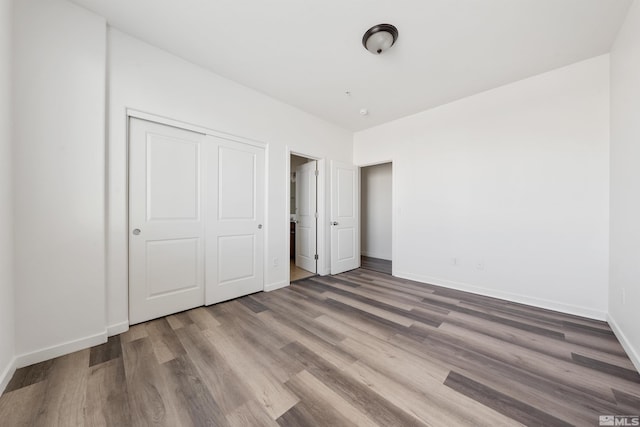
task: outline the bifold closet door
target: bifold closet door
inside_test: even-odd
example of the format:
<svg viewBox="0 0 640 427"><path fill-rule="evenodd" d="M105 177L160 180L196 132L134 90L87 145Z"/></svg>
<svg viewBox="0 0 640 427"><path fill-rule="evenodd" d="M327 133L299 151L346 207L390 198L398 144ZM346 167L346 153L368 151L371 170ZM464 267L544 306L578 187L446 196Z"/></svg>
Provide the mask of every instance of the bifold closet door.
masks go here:
<svg viewBox="0 0 640 427"><path fill-rule="evenodd" d="M265 195L265 152L263 148L211 136L207 136L207 214L206 251L207 255L206 268L206 305L212 304L263 290Z"/></svg>
<svg viewBox="0 0 640 427"><path fill-rule="evenodd" d="M203 153L204 135L148 121L130 118L129 152L129 295L130 325L203 305L205 286L205 221L203 213Z"/></svg>

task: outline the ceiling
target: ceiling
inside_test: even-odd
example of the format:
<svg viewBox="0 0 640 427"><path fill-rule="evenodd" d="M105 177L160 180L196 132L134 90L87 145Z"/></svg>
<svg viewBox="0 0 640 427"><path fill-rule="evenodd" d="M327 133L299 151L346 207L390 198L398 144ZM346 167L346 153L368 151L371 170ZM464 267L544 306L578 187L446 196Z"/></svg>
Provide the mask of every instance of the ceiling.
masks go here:
<svg viewBox="0 0 640 427"><path fill-rule="evenodd" d="M630 4L628 0L241 0L72 0L105 17L112 26L214 72L353 131L361 130L530 76L608 52ZM362 36L369 27L380 23L391 23L399 29L398 42L388 51L378 56L366 52L361 43ZM370 113L366 116L359 115L363 107Z"/></svg>

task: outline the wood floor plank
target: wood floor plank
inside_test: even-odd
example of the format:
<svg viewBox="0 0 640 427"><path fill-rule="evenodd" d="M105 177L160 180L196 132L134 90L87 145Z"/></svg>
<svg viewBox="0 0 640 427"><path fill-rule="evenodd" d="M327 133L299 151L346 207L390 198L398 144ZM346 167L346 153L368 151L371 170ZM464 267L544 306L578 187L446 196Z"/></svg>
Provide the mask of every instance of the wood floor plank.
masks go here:
<svg viewBox="0 0 640 427"><path fill-rule="evenodd" d="M90 359L89 366L91 367L97 364L107 362L113 359L121 357L122 353L120 336L113 336L109 337L107 342L101 345L95 346L90 349Z"/></svg>
<svg viewBox="0 0 640 427"><path fill-rule="evenodd" d="M275 313L269 311L260 313L260 317L265 319L267 324L284 336L290 337L290 342L298 341L333 365L341 369L346 366L352 364L356 360L353 356L308 330Z"/></svg>
<svg viewBox="0 0 640 427"><path fill-rule="evenodd" d="M297 343L292 343L283 348L284 351L302 361L310 373L332 389L344 399L381 425L396 425L400 426L407 425L425 425L423 423L385 399L375 393L366 386L345 375L320 358L303 346Z"/></svg>
<svg viewBox="0 0 640 427"><path fill-rule="evenodd" d="M117 357L91 367L86 392L86 425L95 426L126 426L132 424L126 380L123 358Z"/></svg>
<svg viewBox="0 0 640 427"><path fill-rule="evenodd" d="M219 328L202 331L205 336L220 352L230 367L249 389L254 399L264 407L271 417L275 420L297 403L299 399L285 387L269 369L265 369L264 362L251 357L241 349L245 346L234 343L233 338L223 333Z"/></svg>
<svg viewBox="0 0 640 427"><path fill-rule="evenodd" d="M242 298L241 298L237 301L244 305L255 313L259 313L268 309L266 307L254 298L251 296L247 296Z"/></svg>
<svg viewBox="0 0 640 427"><path fill-rule="evenodd" d="M37 426L35 419L38 413L38 405L44 398L47 382L40 381L5 393L0 397L0 420L3 425L14 427L30 427ZM41 420L41 426L46 426Z"/></svg>
<svg viewBox="0 0 640 427"><path fill-rule="evenodd" d="M413 286L408 286L403 283L393 282L372 277L372 280L366 280L366 276L362 276L365 278L351 278L355 276L349 276L352 281L360 286L367 287L371 289L376 289L387 294L405 298L414 298L421 299L429 296L433 296L433 291L424 287L420 288ZM458 301L453 301L449 298L441 297L451 302L456 302Z"/></svg>
<svg viewBox="0 0 640 427"><path fill-rule="evenodd" d="M342 290L350 293L351 294L359 295L363 297L371 298L375 300L394 307L408 311L413 308L418 299L413 301L409 300L405 302L398 298L385 297L383 293L373 293L371 289L368 289L362 286L353 287L347 286L342 283L335 281L326 282L322 281L323 284L328 284L333 288ZM303 285L296 288L299 289L303 288ZM316 279L324 279L322 276Z"/></svg>
<svg viewBox="0 0 640 427"><path fill-rule="evenodd" d="M255 312L254 312L238 301L232 301L226 304L221 304L216 307L217 319L227 328L235 328L249 335L255 341L266 347L279 348L289 343L290 341L275 333L265 326Z"/></svg>
<svg viewBox="0 0 640 427"><path fill-rule="evenodd" d="M358 426L365 427L374 427L380 425L352 405L333 390L318 379L305 370L301 372L287 382L286 386L299 396L301 400L308 404L321 409L322 413L327 412L331 413L330 419L335 423L332 425L348 425L352 423ZM346 420L350 420L345 423L336 420ZM319 417L323 419L324 415Z"/></svg>
<svg viewBox="0 0 640 427"><path fill-rule="evenodd" d="M46 380L53 366L54 360L49 360L29 366L17 369L5 390L5 394L33 384Z"/></svg>
<svg viewBox="0 0 640 427"><path fill-rule="evenodd" d="M563 378L574 388L585 391L589 390L597 396L608 401L613 401L613 395L610 387L604 384L593 376L598 374L592 371L590 375L583 375L586 371L578 365L540 354L526 351L513 344L507 343L485 336L479 337L464 330L448 324L446 330L433 332L428 339L437 338L468 348L475 352L507 364L518 365L537 375L555 381L559 378Z"/></svg>
<svg viewBox="0 0 640 427"><path fill-rule="evenodd" d="M324 427L343 426L348 427L356 425L334 411L332 407L323 405L307 403L307 401L300 401L277 419L277 424L283 427L313 426Z"/></svg>
<svg viewBox="0 0 640 427"><path fill-rule="evenodd" d="M389 260L385 260L377 258L372 257L362 256L361 259L361 268L376 271L390 275L392 272L392 262Z"/></svg>
<svg viewBox="0 0 640 427"><path fill-rule="evenodd" d="M184 354L169 361L161 366L171 397L172 401L182 425L189 426L217 426L224 427L229 425L224 414L208 390L190 359Z"/></svg>
<svg viewBox="0 0 640 427"><path fill-rule="evenodd" d="M545 427L549 426L570 427L572 424L565 422L523 402L518 401L507 395L499 392L467 378L453 371L445 382L445 385L494 409L499 412L528 426L536 426Z"/></svg>
<svg viewBox="0 0 640 427"><path fill-rule="evenodd" d="M448 324L459 326L479 334L485 335L518 345L524 348L567 360L571 360L571 354L576 351L580 351L582 355L595 358L614 365L629 369L634 369L633 365L627 357L623 357L573 344L564 340L554 340L551 346L549 340L542 338L537 334L519 329L511 326L489 321L485 319L481 319L462 313L452 312L446 319L444 324L441 329L446 329Z"/></svg>
<svg viewBox="0 0 640 427"><path fill-rule="evenodd" d="M295 325L303 329L325 341L336 345L346 337L333 329L316 322L315 319L321 316L330 310L323 307L317 302L305 301L305 307L296 307L286 304L279 304L270 300L264 303L269 307L270 311L290 320L291 326ZM311 318L308 314L307 307L314 311L315 316Z"/></svg>
<svg viewBox="0 0 640 427"><path fill-rule="evenodd" d="M640 392L636 394L631 394L619 391L620 390L612 389L617 403L622 407L627 409L627 413L632 413L635 411L640 411Z"/></svg>
<svg viewBox="0 0 640 427"><path fill-rule="evenodd" d="M588 424L592 423L594 413L610 413L613 409L610 401L602 399L593 394L578 390L564 383L559 383L547 378L541 377L524 369L517 365L511 365L478 353L462 346L434 337L421 343L403 336L396 336L390 341L406 349L413 349L416 354L423 352L448 363L451 368L466 376L504 393L511 395L557 416L571 420L577 425Z"/></svg>
<svg viewBox="0 0 640 427"><path fill-rule="evenodd" d="M177 414L159 364L156 358L150 338L142 338L123 345L123 355L132 424L136 426L146 426L150 425L163 426L181 426L182 424Z"/></svg>
<svg viewBox="0 0 640 427"><path fill-rule="evenodd" d="M442 318L434 319L434 316L420 314L419 312L414 312L410 309L406 309L398 308L393 305L382 302L378 299L370 297L361 293L356 293L336 287L332 284L326 284L327 291L324 294L325 298L330 298L344 303L368 312L375 315L408 327L416 321L434 326L438 326L442 322Z"/></svg>
<svg viewBox="0 0 640 427"><path fill-rule="evenodd" d="M392 344L386 340L380 339L327 316L323 316L317 320L342 331L347 337L339 346L359 360L363 360L380 370L394 376L404 377L406 381L418 383L426 386L437 383L441 384L446 378L450 369L443 363L434 359L429 354L411 352Z"/></svg>
<svg viewBox="0 0 640 427"><path fill-rule="evenodd" d="M327 298L347 305L359 310L370 314L379 318L387 320L402 326L409 327L414 323L414 320L407 317L387 310L381 309L360 300L352 298L329 291L325 294Z"/></svg>
<svg viewBox="0 0 640 427"><path fill-rule="evenodd" d="M174 330L170 325L167 319L161 318L146 323L146 329L154 352L158 363L163 364L185 353L185 351L175 334ZM186 323L184 321L184 317L179 320L183 328Z"/></svg>
<svg viewBox="0 0 640 427"><path fill-rule="evenodd" d="M270 417L266 410L254 400L250 400L233 411L226 416L230 426L235 427L245 427L249 426L256 427L278 427L278 423Z"/></svg>
<svg viewBox="0 0 640 427"><path fill-rule="evenodd" d="M127 343L139 339L148 337L148 335L145 324L136 324L138 325L133 325L129 327L128 331L125 332L119 335L121 340L121 344Z"/></svg>
<svg viewBox="0 0 640 427"><path fill-rule="evenodd" d="M597 335L590 334L583 331L577 331L565 331L565 341L574 344L599 351L626 358L628 358L623 348L616 338L599 334Z"/></svg>
<svg viewBox="0 0 640 427"><path fill-rule="evenodd" d="M435 300L431 298L426 297L422 300L428 301L432 304L443 307L451 311L463 313L468 315L506 325L526 331L532 332L546 337L558 339L564 339L564 333L557 330L546 328L517 320L512 319L506 316L493 314L490 310L475 310L459 305L450 304Z"/></svg>
<svg viewBox="0 0 640 427"><path fill-rule="evenodd" d="M498 425L518 425L514 420L478 402L473 401L449 390L441 383L418 388L407 386L404 380L397 381L394 377L385 375L363 362L357 362L344 371L394 404L427 425L467 425L492 427Z"/></svg>
<svg viewBox="0 0 640 427"><path fill-rule="evenodd" d="M46 387L40 402L34 402L36 415L33 422L34 425L51 425L68 426L83 425L85 421L84 410L89 369L89 349L56 358L46 381Z"/></svg>
<svg viewBox="0 0 640 427"><path fill-rule="evenodd" d="M191 325L177 330L176 333L189 357L193 362L202 381L208 389L218 405L225 414L230 414L249 400L250 392L237 374L233 371L213 344L203 334L201 329L195 325Z"/></svg>
<svg viewBox="0 0 640 427"><path fill-rule="evenodd" d="M636 383L640 383L640 375L636 370L620 367L612 364L593 358L574 353L572 353L572 360L579 364L588 368L624 379Z"/></svg>
<svg viewBox="0 0 640 427"><path fill-rule="evenodd" d="M298 292L295 290L283 289L283 292L278 292L277 294L267 293L261 295L262 299L259 301L272 309L277 306L283 311L294 310L310 320L321 315L323 311L318 311L317 306L314 305L314 301L312 298L304 297Z"/></svg>
<svg viewBox="0 0 640 427"><path fill-rule="evenodd" d="M212 315L210 311L203 307L200 307L186 312L193 322L202 330L214 328L220 326L220 322ZM172 329L177 329L176 327ZM183 323L183 327L185 326Z"/></svg>
<svg viewBox="0 0 640 427"><path fill-rule="evenodd" d="M264 326L260 319L252 313L242 311L239 304L227 304L219 310L220 318L224 323L224 327L220 328L222 333L232 336L243 337L243 339L235 341L238 350L274 375L279 381L284 382L304 368L298 362L282 352L278 349L292 341Z"/></svg>

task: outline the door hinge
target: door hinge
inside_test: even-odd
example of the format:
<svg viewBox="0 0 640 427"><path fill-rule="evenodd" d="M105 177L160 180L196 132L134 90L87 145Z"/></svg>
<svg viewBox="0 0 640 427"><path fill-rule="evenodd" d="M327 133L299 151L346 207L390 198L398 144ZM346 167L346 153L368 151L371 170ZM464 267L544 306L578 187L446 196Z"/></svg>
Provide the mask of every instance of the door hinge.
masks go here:
<svg viewBox="0 0 640 427"><path fill-rule="evenodd" d="M319 258L318 254L315 254L314 257L315 260L318 260Z"/></svg>
<svg viewBox="0 0 640 427"><path fill-rule="evenodd" d="M314 218L318 218L319 216L318 212L315 212L314 216L316 217Z"/></svg>
<svg viewBox="0 0 640 427"><path fill-rule="evenodd" d="M317 170L314 171L316 177L319 176L319 171Z"/></svg>

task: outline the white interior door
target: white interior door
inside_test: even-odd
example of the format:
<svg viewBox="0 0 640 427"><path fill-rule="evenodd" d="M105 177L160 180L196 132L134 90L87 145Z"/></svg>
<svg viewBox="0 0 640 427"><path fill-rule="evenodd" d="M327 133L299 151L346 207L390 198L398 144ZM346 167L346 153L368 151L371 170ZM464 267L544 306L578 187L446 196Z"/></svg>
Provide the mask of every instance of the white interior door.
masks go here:
<svg viewBox="0 0 640 427"><path fill-rule="evenodd" d="M264 223L265 197L265 153L263 148L210 136L207 136L207 215L206 250L207 256L206 301L207 305L227 300L251 293L263 290Z"/></svg>
<svg viewBox="0 0 640 427"><path fill-rule="evenodd" d="M130 123L129 259L130 324L133 324L203 305L204 299L204 221L202 207L202 149L204 135L147 121L131 118Z"/></svg>
<svg viewBox="0 0 640 427"><path fill-rule="evenodd" d="M317 251L316 247L317 233L317 161L312 161L296 167L296 231L295 262L297 266L313 273L317 273L316 266L317 261L316 258Z"/></svg>
<svg viewBox="0 0 640 427"><path fill-rule="evenodd" d="M331 166L331 274L336 274L360 267L359 206L359 168L349 164L332 161Z"/></svg>

